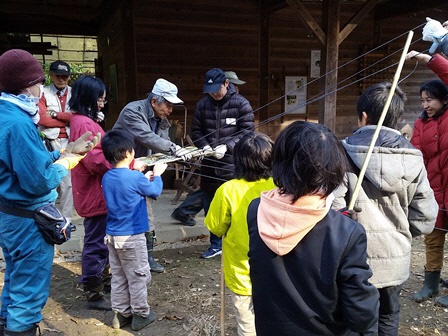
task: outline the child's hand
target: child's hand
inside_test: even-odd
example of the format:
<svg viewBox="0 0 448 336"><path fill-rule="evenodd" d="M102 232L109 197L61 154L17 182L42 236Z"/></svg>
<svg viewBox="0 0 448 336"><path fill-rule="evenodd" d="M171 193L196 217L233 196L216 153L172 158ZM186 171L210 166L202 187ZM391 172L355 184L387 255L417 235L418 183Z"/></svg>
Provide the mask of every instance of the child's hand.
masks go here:
<svg viewBox="0 0 448 336"><path fill-rule="evenodd" d="M153 170L154 176L159 176L163 174L167 168L168 165L165 163L158 163L154 165Z"/></svg>
<svg viewBox="0 0 448 336"><path fill-rule="evenodd" d="M147 168L147 164L144 162L140 160L134 160L133 168L131 169L136 170L137 170L141 172L142 172Z"/></svg>
<svg viewBox="0 0 448 336"><path fill-rule="evenodd" d="M148 178L149 181L153 181L154 175L153 171L147 171L149 172L145 173L145 177Z"/></svg>

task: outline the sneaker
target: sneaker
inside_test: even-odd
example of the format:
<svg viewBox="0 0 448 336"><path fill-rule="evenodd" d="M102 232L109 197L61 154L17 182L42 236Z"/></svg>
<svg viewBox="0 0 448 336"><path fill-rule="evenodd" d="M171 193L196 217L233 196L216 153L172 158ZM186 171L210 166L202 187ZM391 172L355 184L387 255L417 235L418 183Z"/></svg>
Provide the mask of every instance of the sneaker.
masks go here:
<svg viewBox="0 0 448 336"><path fill-rule="evenodd" d="M206 250L206 251L201 254L201 258L207 259L212 258L214 257L222 254L222 250L220 249L215 249L210 247L210 248Z"/></svg>
<svg viewBox="0 0 448 336"><path fill-rule="evenodd" d="M196 225L196 221L192 218L188 216L182 215L175 211L173 211L173 212L171 215L172 218L180 222L184 225L189 226L194 226Z"/></svg>
<svg viewBox="0 0 448 336"><path fill-rule="evenodd" d="M70 228L71 232L75 232L77 229L76 225L75 225L72 223L68 224L70 225Z"/></svg>

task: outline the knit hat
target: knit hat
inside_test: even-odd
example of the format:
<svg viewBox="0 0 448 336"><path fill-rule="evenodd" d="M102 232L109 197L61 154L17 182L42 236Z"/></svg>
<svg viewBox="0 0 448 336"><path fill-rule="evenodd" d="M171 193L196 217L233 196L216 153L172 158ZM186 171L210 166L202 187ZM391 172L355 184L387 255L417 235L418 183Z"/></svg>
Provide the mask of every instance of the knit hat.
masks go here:
<svg viewBox="0 0 448 336"><path fill-rule="evenodd" d="M19 49L12 49L7 51L0 56L0 92L12 93L32 86L36 84L44 82L45 78L44 70L36 58L27 51Z"/></svg>

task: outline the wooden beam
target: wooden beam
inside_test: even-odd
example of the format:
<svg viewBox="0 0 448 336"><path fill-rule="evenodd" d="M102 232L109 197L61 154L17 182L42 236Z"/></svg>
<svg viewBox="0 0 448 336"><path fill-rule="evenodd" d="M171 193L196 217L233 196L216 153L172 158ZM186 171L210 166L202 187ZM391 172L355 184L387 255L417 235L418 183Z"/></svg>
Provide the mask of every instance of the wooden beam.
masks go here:
<svg viewBox="0 0 448 336"><path fill-rule="evenodd" d="M380 20L394 17L398 16L402 16L406 14L411 14L416 12L420 12L424 11L428 12L432 9L438 8L441 9L448 7L448 2L445 0L395 0L389 1L379 5L375 8L375 20ZM447 16L444 16L438 19L441 20L445 20Z"/></svg>
<svg viewBox="0 0 448 336"><path fill-rule="evenodd" d="M321 81L321 92L325 92L326 95L323 101L321 100L319 107L319 123L323 124L329 128L332 132L335 132L336 122L336 102L337 96L336 92L330 93L329 92L335 91L337 87L338 73L337 69L338 65L339 46L338 41L340 22L340 11L339 0L324 0L322 8L323 27L325 27L326 41L323 54L324 70L326 74ZM322 90L322 86L324 86L324 90Z"/></svg>
<svg viewBox="0 0 448 336"><path fill-rule="evenodd" d="M61 17L65 17L69 18L78 17L79 20L86 21L90 21L98 16L98 11L91 7L69 6L51 5L45 6L35 1L21 2L19 6L16 1L0 1L0 13L16 15L31 15L36 16L45 15L59 17L58 23Z"/></svg>
<svg viewBox="0 0 448 336"><path fill-rule="evenodd" d="M260 3L260 7L262 15L268 15L284 8L288 7L288 4L283 0L261 0Z"/></svg>
<svg viewBox="0 0 448 336"><path fill-rule="evenodd" d="M342 30L339 34L338 43L339 44L341 44L345 39L357 26L372 10L381 0L368 0L362 8L350 19L348 23Z"/></svg>
<svg viewBox="0 0 448 336"><path fill-rule="evenodd" d="M285 0L288 4L296 13L301 21L315 33L322 45L325 45L326 38L324 32L319 25L311 15L307 9L304 5L301 0Z"/></svg>
<svg viewBox="0 0 448 336"><path fill-rule="evenodd" d="M6 15L2 13L0 15L0 31L6 32L39 34L78 35L95 36L98 34L99 22L94 21L87 23L82 21L78 21L74 18L62 19L58 19L37 15L32 16L24 15ZM55 20L58 20L58 25L54 24Z"/></svg>
<svg viewBox="0 0 448 336"><path fill-rule="evenodd" d="M259 74L259 98L258 96L259 103L259 107L266 106L262 109L258 110L258 118L259 122L267 120L269 116L268 113L268 107L267 105L269 101L269 82L270 78L269 69L269 49L270 33L269 35L270 27L270 23L269 18L271 17L267 14L263 14L265 15L261 15L260 21L259 58L259 63L260 67Z"/></svg>

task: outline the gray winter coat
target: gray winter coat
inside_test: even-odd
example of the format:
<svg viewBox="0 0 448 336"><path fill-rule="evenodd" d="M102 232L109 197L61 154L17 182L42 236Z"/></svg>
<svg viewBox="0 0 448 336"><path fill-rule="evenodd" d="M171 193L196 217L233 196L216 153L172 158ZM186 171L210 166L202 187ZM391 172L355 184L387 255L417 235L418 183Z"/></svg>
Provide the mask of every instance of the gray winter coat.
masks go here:
<svg viewBox="0 0 448 336"><path fill-rule="evenodd" d="M402 284L409 276L412 237L432 232L438 212L438 206L428 180L421 152L413 147L398 131L386 127L382 127L374 149L355 205L363 209L358 214L358 222L365 227L367 235L367 252L368 262L373 272L373 276L369 281L378 288L388 287ZM355 171L347 173L347 186L342 185L334 193L336 197L332 208L339 209L345 207L349 202L357 181L357 177L365 159L376 126L366 126L359 129L351 136L342 141L344 147Z"/></svg>
<svg viewBox="0 0 448 336"><path fill-rule="evenodd" d="M171 125L166 118L157 121L158 125L156 130L152 130L151 120L154 116L154 112L148 99L129 102L123 109L113 127L114 130L125 130L133 134L135 143L135 158L151 155L152 152L168 154L175 154L176 150L176 145L169 138L169 129Z"/></svg>

